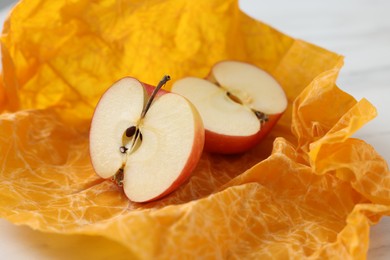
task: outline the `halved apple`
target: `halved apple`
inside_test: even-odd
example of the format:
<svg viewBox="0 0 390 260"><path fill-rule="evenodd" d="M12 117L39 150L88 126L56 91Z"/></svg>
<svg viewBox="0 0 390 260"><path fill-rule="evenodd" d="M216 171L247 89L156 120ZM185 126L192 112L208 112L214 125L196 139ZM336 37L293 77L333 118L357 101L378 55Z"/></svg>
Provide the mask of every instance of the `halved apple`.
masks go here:
<svg viewBox="0 0 390 260"><path fill-rule="evenodd" d="M205 136L205 150L211 152L227 154L240 153L245 151L251 148L259 142L271 130L285 110L287 106L287 99L283 89L273 77L263 70L253 65L247 63L235 61L223 61L214 65L207 79L202 79L193 77L189 77L178 80L173 84L172 91L182 95L190 100L198 110L203 120L204 126L206 131Z"/></svg>
<svg viewBox="0 0 390 260"><path fill-rule="evenodd" d="M201 118L194 106L185 98L177 94L167 92L155 99L157 93L169 78L164 78L156 88L149 99L146 88L150 91L150 86L145 86L136 79L127 77L120 80L112 85L103 95L97 105L92 119L90 131L90 153L92 164L97 174L104 178L113 178L117 184L123 185L124 191L127 197L134 202L146 202L160 198L170 193L186 181L197 164L202 152L204 143L204 130Z"/></svg>

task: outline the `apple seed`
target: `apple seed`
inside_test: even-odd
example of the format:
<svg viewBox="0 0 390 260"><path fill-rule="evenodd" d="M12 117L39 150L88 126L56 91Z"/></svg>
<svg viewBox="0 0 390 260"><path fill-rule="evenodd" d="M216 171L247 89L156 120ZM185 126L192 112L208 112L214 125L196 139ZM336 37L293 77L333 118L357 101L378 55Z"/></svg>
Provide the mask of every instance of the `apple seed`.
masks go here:
<svg viewBox="0 0 390 260"><path fill-rule="evenodd" d="M128 137L132 137L135 133L137 129L135 126L132 126L126 129L126 136Z"/></svg>
<svg viewBox="0 0 390 260"><path fill-rule="evenodd" d="M129 149L124 146L121 146L120 149L121 154L122 153L127 153L125 152Z"/></svg>

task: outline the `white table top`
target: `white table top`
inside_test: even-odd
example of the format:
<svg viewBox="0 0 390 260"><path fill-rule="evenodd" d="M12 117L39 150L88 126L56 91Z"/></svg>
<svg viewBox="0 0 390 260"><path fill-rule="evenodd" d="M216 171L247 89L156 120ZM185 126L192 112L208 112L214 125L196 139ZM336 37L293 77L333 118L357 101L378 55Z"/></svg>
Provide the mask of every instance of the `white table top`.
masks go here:
<svg viewBox="0 0 390 260"><path fill-rule="evenodd" d="M338 86L358 99L366 98L377 107L379 116L358 132L355 137L363 139L375 147L378 152L389 162L390 158L390 104L387 100L390 96L390 0L332 0L324 1L302 0L263 0L259 1L241 0L242 9L250 15L271 25L289 35L315 44L345 56L345 64L339 76ZM64 236L46 235L33 231L26 227L17 227L4 220L0 220L0 245L1 259L76 259L76 253L70 249L78 244L78 239ZM371 228L370 241L370 248L367 259L390 259L390 217L384 217L379 224ZM0 4L0 20L2 24L10 8L3 3L13 0L8 0ZM52 240L61 241L63 246L54 248L49 246ZM102 259L109 257L109 252L101 252ZM98 245L102 241L96 240L97 246L92 250L100 250Z"/></svg>

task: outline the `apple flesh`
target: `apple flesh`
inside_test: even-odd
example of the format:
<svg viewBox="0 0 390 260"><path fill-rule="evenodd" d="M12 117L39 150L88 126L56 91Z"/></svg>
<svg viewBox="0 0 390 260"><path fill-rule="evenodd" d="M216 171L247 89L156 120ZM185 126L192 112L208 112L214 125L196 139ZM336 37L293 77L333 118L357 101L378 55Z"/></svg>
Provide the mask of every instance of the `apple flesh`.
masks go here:
<svg viewBox="0 0 390 260"><path fill-rule="evenodd" d="M172 88L172 92L180 94L189 99L195 106L198 110L202 118L205 129L205 150L210 152L226 154L240 153L246 151L254 146L266 136L274 126L285 110L287 106L287 99L283 89L273 77L263 70L253 65L247 63L235 61L223 61L214 65L207 79L203 79L192 77L183 78L175 82Z"/></svg>
<svg viewBox="0 0 390 260"><path fill-rule="evenodd" d="M120 80L112 85L102 96L97 105L92 119L90 131L90 155L92 164L96 173L103 178L113 178L119 185L123 185L124 192L129 199L135 202L145 202L158 199L172 192L189 178L201 155L204 143L204 130L201 118L194 106L186 99L179 95L172 93L164 92L154 100L148 97L146 87L136 79L127 77Z"/></svg>

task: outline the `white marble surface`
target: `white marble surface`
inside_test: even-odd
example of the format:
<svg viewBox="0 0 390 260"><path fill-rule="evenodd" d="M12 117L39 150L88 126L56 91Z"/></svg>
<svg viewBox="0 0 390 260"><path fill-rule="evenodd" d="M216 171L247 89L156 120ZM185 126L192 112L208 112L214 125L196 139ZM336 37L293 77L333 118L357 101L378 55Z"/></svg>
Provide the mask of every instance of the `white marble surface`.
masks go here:
<svg viewBox="0 0 390 260"><path fill-rule="evenodd" d="M285 33L331 50L345 56L345 64L339 76L338 85L343 89L358 99L365 97L377 107L379 114L377 118L358 132L355 136L364 140L373 145L380 154L389 162L390 158L390 102L386 99L390 99L390 0L330 0L326 1L310 0L297 0L293 1L285 0L241 0L242 9L252 16L268 23ZM0 220L0 259L28 260L33 259L69 259L77 257L88 259L88 255L79 255L70 249L78 244L78 240L63 236L45 235L25 227L16 227L4 220ZM367 259L381 260L390 259L390 217L384 217L379 224L371 228L369 253ZM13 0L1 0L0 8L0 18L1 24L11 7L5 3ZM54 248L50 246L52 240L60 241L63 246ZM110 252L102 252L100 259L107 259ZM97 239L97 245L103 242ZM99 250L97 246L92 250Z"/></svg>

